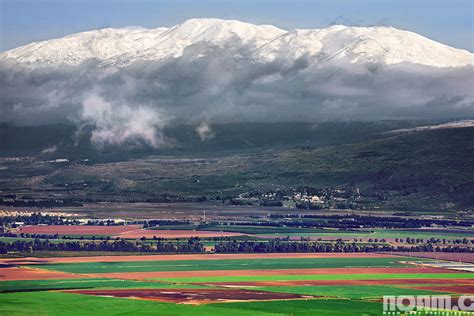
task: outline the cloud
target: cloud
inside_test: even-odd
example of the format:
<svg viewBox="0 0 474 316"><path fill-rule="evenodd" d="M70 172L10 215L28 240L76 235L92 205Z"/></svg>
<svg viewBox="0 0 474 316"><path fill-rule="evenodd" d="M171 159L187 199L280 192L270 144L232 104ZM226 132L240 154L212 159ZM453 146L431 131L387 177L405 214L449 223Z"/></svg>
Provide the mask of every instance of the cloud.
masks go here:
<svg viewBox="0 0 474 316"><path fill-rule="evenodd" d="M102 65L97 61L89 61L77 66L45 66L35 68L10 62L0 62L0 120L13 124L25 125L59 123L74 123L80 128L86 125L92 127L91 141L97 144L121 144L128 141L137 141L155 147L165 145L162 129L171 125L200 123L195 130L203 141L213 137L212 124L230 122L246 122L307 121L312 122L361 120L474 118L474 81L473 68L434 68L403 64L390 66L374 65L315 63L316 57L304 56L293 62L286 60L264 62L249 58L251 47L236 49L193 45L185 50L182 57L159 61L138 62L123 68Z"/></svg>
<svg viewBox="0 0 474 316"><path fill-rule="evenodd" d="M205 141L213 139L215 136L215 135L209 124L207 122L203 121L198 126L197 125L195 129L201 140L201 141Z"/></svg>
<svg viewBox="0 0 474 316"><path fill-rule="evenodd" d="M164 121L160 115L158 110L143 106L135 106L120 104L113 104L105 100L99 94L88 94L84 99L80 116L81 122L91 123L95 128L92 132L91 141L97 144L121 144L128 140L141 140L153 147L158 147L163 144L163 140L156 131L164 128Z"/></svg>
<svg viewBox="0 0 474 316"><path fill-rule="evenodd" d="M51 146L46 148L41 151L41 154L51 154L56 152L57 150L57 146Z"/></svg>

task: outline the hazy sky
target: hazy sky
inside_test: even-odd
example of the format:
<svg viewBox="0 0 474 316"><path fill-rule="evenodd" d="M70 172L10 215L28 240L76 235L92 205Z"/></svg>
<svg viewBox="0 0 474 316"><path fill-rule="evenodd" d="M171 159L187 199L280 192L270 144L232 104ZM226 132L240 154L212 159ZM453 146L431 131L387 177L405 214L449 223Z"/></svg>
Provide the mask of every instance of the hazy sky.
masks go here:
<svg viewBox="0 0 474 316"><path fill-rule="evenodd" d="M272 24L284 29L324 27L335 22L348 25L365 25L384 24L413 31L451 46L474 51L474 0L367 0L267 1L245 0L232 1L218 0L191 1L183 0L158 1L142 0L0 0L0 50L6 50L32 42L58 37L77 32L105 27L141 26L150 28L173 25L190 18L203 17L233 19L259 24Z"/></svg>

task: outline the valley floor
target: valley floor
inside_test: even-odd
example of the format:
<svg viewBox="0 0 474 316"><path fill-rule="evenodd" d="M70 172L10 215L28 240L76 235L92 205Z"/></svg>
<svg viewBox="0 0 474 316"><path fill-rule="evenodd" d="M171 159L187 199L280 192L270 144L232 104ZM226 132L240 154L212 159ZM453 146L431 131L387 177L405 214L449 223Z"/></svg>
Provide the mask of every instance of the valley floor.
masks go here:
<svg viewBox="0 0 474 316"><path fill-rule="evenodd" d="M413 253L411 257L397 256L386 254L352 254L320 253L316 254L225 254L126 256L0 259L0 315L114 315L132 313L136 315L360 315L382 315L382 299L384 295L450 295L454 298L464 294L474 294L474 273L452 269L432 267L433 259L419 258Z"/></svg>

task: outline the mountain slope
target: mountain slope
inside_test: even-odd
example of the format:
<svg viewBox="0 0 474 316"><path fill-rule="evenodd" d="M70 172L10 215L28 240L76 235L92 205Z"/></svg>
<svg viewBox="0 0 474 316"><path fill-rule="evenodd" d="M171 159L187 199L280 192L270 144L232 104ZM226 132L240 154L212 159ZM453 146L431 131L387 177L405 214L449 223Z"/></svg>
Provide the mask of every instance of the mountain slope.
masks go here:
<svg viewBox="0 0 474 316"><path fill-rule="evenodd" d="M98 59L105 65L128 65L136 61L160 60L181 56L185 49L197 44L201 44L194 53L198 56L206 54L206 50L212 46L231 47L237 50L246 48L250 53L251 58L267 62L277 59L292 61L303 56L309 56L312 63L316 64L332 62L398 64L407 63L438 67L460 67L474 64L474 54L467 51L453 48L431 40L412 32L404 31L389 27L350 27L339 25L321 29L304 29L287 31L268 25L256 25L230 20L208 19L191 19L181 24L168 28L147 29L141 28L103 29L79 33L56 39L35 43L0 53L0 60L12 59L18 62L30 63L63 64L75 65L90 59Z"/></svg>
<svg viewBox="0 0 474 316"><path fill-rule="evenodd" d="M286 52L293 54L294 59L305 54L318 56L320 62L337 61L346 61L350 63L375 63L390 64L408 63L439 67L455 67L473 64L474 59L473 54L438 43L412 32L404 31L391 27L349 27L339 25L317 30L297 30L288 32L271 42L259 51L262 56L280 56Z"/></svg>
<svg viewBox="0 0 474 316"><path fill-rule="evenodd" d="M0 139L16 134L21 136L4 144L0 141L0 197L21 192L39 198L71 198L79 201L90 200L145 201L167 194L184 197L236 197L240 194L250 192L265 193L301 187L360 189L363 199L357 199L356 209L377 207L392 210L474 210L474 159L473 127L421 131L416 133L389 133L381 132L404 126L412 126L413 122L382 122L366 123L349 123L327 123L316 126L302 123L248 124L225 124L218 127L213 143L203 144L194 136L192 127L181 126L168 130L167 134L177 140L177 147L158 150L124 146L95 150L82 144L75 146L72 140L74 130L66 126L34 127L0 127Z"/></svg>

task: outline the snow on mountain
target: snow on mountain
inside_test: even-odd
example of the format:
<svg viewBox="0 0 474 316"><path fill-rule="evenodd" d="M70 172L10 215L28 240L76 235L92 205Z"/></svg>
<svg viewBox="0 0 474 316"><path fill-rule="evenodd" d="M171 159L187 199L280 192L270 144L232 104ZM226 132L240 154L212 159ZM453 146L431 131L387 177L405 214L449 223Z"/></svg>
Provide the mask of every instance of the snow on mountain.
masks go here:
<svg viewBox="0 0 474 316"><path fill-rule="evenodd" d="M325 29L307 30L295 30L284 34L261 48L260 53L264 56L275 57L282 56L297 58L306 54L317 57L319 62L338 61L345 61L351 63L375 63L390 64L408 63L439 67L457 67L474 64L474 54L447 46L428 39L415 33L396 29L391 27L349 27L337 25Z"/></svg>
<svg viewBox="0 0 474 316"><path fill-rule="evenodd" d="M0 59L12 58L19 62L59 64L59 63L70 64L78 64L86 60L96 58L94 59L104 60L118 58L123 54L128 53L138 54L156 44L160 39L160 34L167 30L166 28L149 29L135 28L125 28L121 29L105 28L107 29L94 30L70 35L62 38L39 42L32 43L0 54Z"/></svg>
<svg viewBox="0 0 474 316"><path fill-rule="evenodd" d="M205 43L221 46L228 44L241 45L252 45L259 46L276 37L287 32L272 26L263 25L259 26L232 20L206 19L192 19L170 28L161 33L158 40L151 46L138 52L134 51L129 51L121 55L117 58L105 61L106 64L121 65L127 65L135 61L150 60L159 60L171 57L178 57L182 55L184 49L194 44Z"/></svg>
<svg viewBox="0 0 474 316"><path fill-rule="evenodd" d="M419 126L417 127L412 128L400 129L390 131L390 133L414 132L418 132L431 130L448 129L466 128L470 128L474 127L474 120L459 120L461 121L456 121L444 123L436 125Z"/></svg>
<svg viewBox="0 0 474 316"><path fill-rule="evenodd" d="M264 61L271 61L277 58L292 61L302 56L308 56L314 64L333 62L394 64L407 63L438 67L460 67L474 64L474 54L467 51L453 48L431 40L412 32L400 30L390 27L350 27L339 25L321 29L301 29L286 31L270 25L257 25L231 20L207 19L191 19L181 24L168 28L147 29L143 28L103 29L79 33L56 39L35 43L0 53L0 60L12 59L18 62L34 64L67 64L76 65L89 59L98 59L105 65L128 65L136 61L159 60L181 56L186 48L196 44L226 46L237 48L248 45L251 49L253 58Z"/></svg>

